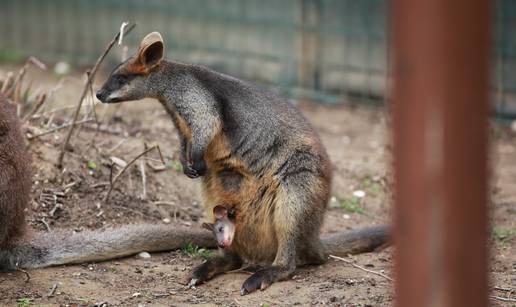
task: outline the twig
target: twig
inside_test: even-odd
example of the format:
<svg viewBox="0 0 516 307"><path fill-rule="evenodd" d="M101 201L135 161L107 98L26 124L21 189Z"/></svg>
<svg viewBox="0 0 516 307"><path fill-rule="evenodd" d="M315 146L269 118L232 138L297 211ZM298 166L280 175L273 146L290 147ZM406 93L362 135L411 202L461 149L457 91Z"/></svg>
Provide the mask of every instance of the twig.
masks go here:
<svg viewBox="0 0 516 307"><path fill-rule="evenodd" d="M63 166L63 160L74 129L74 126L78 119L79 115L82 105L84 99L88 92L90 84L92 84L99 67L120 36L120 35L124 34L126 35L134 28L135 24L133 24L123 33L118 32L113 39L108 45L104 51L101 55L97 60L95 64L89 73L84 87L76 108L73 119L72 124L63 144L62 148L57 161L57 166L62 169Z"/></svg>
<svg viewBox="0 0 516 307"><path fill-rule="evenodd" d="M153 205L157 207L160 206L164 205L165 206L170 206L174 208L174 218L178 218L176 216L176 211L180 211L186 216L190 216L190 212L180 206L179 206L172 202L164 201L155 201L157 202L153 202Z"/></svg>
<svg viewBox="0 0 516 307"><path fill-rule="evenodd" d="M107 150L107 154L110 154L122 145L122 144L128 139L124 138L122 139L113 147Z"/></svg>
<svg viewBox="0 0 516 307"><path fill-rule="evenodd" d="M6 90L10 87L14 79L14 75L13 72L8 72L6 77L4 81L0 90L0 94L1 93L7 97L5 94L6 94Z"/></svg>
<svg viewBox="0 0 516 307"><path fill-rule="evenodd" d="M141 160L140 161L140 171L142 178L142 187L143 185L142 192L142 199L145 200L147 199L147 191L146 186L147 182L145 170L145 161Z"/></svg>
<svg viewBox="0 0 516 307"><path fill-rule="evenodd" d="M45 219L46 218L43 218L40 220L39 221L44 224L48 232L51 232L50 226L49 225Z"/></svg>
<svg viewBox="0 0 516 307"><path fill-rule="evenodd" d="M110 182L101 182L94 184L89 187L91 188L95 188L102 187L110 185Z"/></svg>
<svg viewBox="0 0 516 307"><path fill-rule="evenodd" d="M59 284L55 283L50 290L47 295L47 298L53 297L56 290L58 286L58 285Z"/></svg>
<svg viewBox="0 0 516 307"><path fill-rule="evenodd" d="M110 174L110 187L104 199L104 202L108 202L107 201L114 187L114 185L123 173L133 164L141 157L143 156L152 150L157 148L157 144L145 150L134 158L129 162L127 164L113 179L112 174Z"/></svg>
<svg viewBox="0 0 516 307"><path fill-rule="evenodd" d="M46 135L53 133L57 131L68 127L74 125L78 125L86 123L91 122L94 120L92 119L87 119L72 123L74 122L70 123L64 124L60 126L54 128L38 134L28 136L27 138L30 140Z"/></svg>
<svg viewBox="0 0 516 307"><path fill-rule="evenodd" d="M498 296L492 296L489 298L493 299L506 302L516 302L516 299L510 298L506 298Z"/></svg>
<svg viewBox="0 0 516 307"><path fill-rule="evenodd" d="M35 114L39 111L44 104L46 100L47 97L45 93L43 93L37 97L37 100L34 106L25 116L22 121L25 122L26 122Z"/></svg>
<svg viewBox="0 0 516 307"><path fill-rule="evenodd" d="M16 270L24 273L26 277L25 283L28 283L29 282L31 278L28 272L25 270L18 267L18 262L16 265Z"/></svg>
<svg viewBox="0 0 516 307"><path fill-rule="evenodd" d="M393 281L393 279L386 275L380 272L375 271L367 269L354 263L351 261L337 256L331 255L328 256L331 258L336 259L347 263L353 266L354 267L367 272L380 276L390 281Z"/></svg>

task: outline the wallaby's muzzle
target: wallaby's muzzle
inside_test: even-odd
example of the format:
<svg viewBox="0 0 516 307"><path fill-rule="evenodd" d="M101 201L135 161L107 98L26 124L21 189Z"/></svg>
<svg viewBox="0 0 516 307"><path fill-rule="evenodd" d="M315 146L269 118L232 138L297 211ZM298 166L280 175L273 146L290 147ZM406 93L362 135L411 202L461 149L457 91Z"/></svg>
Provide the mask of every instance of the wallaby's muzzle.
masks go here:
<svg viewBox="0 0 516 307"><path fill-rule="evenodd" d="M106 92L101 89L97 91L96 94L97 100L98 98L101 102L105 103L107 102L106 99L107 97Z"/></svg>
<svg viewBox="0 0 516 307"><path fill-rule="evenodd" d="M103 89L101 89L96 92L96 97L103 103L115 103L124 101L127 99L121 99L123 98L112 94L111 94L107 91Z"/></svg>

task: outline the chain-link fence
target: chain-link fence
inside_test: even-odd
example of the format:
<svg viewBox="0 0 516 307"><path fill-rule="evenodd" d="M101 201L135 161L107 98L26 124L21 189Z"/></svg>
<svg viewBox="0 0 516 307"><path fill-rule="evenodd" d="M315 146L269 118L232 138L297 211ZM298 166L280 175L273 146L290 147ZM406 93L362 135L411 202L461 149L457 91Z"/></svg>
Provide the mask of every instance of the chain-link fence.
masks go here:
<svg viewBox="0 0 516 307"><path fill-rule="evenodd" d="M29 55L34 55L45 61L65 60L78 65L90 65L124 20L139 24L126 41L131 53L145 34L157 30L163 34L169 59L203 64L225 73L271 85L291 96L332 103L349 102L382 103L387 89L387 0L188 0L1 0L0 5L0 27L2 34L0 41L0 59L13 60ZM516 32L510 29L516 29L516 0L497 0L496 17L493 79L494 83L495 111L502 116L516 115ZM119 61L121 50L115 50L110 59L112 64Z"/></svg>

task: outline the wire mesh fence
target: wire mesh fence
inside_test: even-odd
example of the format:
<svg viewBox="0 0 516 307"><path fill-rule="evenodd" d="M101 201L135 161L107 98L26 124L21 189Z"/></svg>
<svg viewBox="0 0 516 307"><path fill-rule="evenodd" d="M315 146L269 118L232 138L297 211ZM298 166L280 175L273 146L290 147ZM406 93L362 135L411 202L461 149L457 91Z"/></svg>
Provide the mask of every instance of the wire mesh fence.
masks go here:
<svg viewBox="0 0 516 307"><path fill-rule="evenodd" d="M139 39L148 32L159 31L164 35L168 59L202 64L226 73L272 86L290 96L330 103L352 102L367 103L383 103L387 87L387 0L381 0L201 0L25 0L1 0L0 5L0 27L2 31L0 42L0 60L15 60L28 55L34 55L47 62L62 60L78 65L90 65L124 20L134 22L139 25L126 41L131 51L135 49ZM498 0L496 15L493 81L496 113L501 116L516 116L516 31L509 30L516 28L516 2L509 0ZM121 50L116 50L109 59L112 65L120 60Z"/></svg>

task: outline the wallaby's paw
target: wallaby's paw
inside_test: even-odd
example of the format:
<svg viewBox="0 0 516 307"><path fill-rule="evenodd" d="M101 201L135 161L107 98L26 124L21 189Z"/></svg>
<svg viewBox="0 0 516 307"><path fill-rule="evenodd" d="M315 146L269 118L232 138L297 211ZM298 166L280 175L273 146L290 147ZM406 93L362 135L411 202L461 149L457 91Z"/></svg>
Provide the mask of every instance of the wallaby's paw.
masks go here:
<svg viewBox="0 0 516 307"><path fill-rule="evenodd" d="M192 169L196 172L198 176L202 176L206 174L207 170L207 166L203 158L199 158L199 159L193 161L193 165L192 163L191 168Z"/></svg>
<svg viewBox="0 0 516 307"><path fill-rule="evenodd" d="M242 295L246 295L255 291L259 289L263 290L270 286L274 282L275 270L272 268L266 268L268 269L263 269L256 272L247 279L242 286L240 293Z"/></svg>
<svg viewBox="0 0 516 307"><path fill-rule="evenodd" d="M188 284L187 287L191 289L195 288L196 286L200 284L200 281L198 279L192 278Z"/></svg>
<svg viewBox="0 0 516 307"><path fill-rule="evenodd" d="M192 288L203 283L208 280L208 268L206 264L207 263L203 263L195 267L191 273L188 278L188 288Z"/></svg>
<svg viewBox="0 0 516 307"><path fill-rule="evenodd" d="M191 168L191 166L187 166L183 168L183 171L186 176L190 178L198 178L200 176L195 169Z"/></svg>

